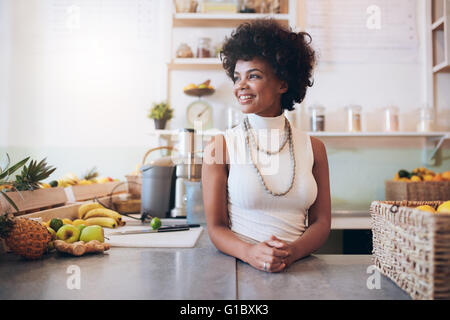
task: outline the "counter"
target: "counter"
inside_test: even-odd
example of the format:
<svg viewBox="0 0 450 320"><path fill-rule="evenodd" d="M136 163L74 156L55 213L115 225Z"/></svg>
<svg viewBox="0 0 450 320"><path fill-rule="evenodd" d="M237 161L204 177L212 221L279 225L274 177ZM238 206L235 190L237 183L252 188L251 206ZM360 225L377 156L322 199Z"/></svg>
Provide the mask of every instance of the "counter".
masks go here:
<svg viewBox="0 0 450 320"><path fill-rule="evenodd" d="M373 275L373 270L366 270L371 264L371 255L313 255L300 260L281 273L265 273L218 251L210 241L205 228L194 248L111 248L107 253L75 257L57 254L51 254L38 261L26 261L12 254L0 254L0 300L9 299L146 299L205 300L214 299L221 300L250 299L254 300L301 299L409 299L408 295L387 278L380 274L380 289L368 290L367 279ZM79 284L79 289L73 287L75 283ZM74 277L79 273L78 282Z"/></svg>

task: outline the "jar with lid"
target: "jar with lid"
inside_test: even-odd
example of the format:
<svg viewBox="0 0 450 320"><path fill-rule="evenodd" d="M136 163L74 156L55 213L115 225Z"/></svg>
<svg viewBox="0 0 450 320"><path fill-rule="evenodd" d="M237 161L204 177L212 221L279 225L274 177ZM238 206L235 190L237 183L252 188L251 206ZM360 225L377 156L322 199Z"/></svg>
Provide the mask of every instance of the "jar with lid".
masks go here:
<svg viewBox="0 0 450 320"><path fill-rule="evenodd" d="M357 105L350 105L346 107L347 113L347 131L350 132L361 132L361 106Z"/></svg>
<svg viewBox="0 0 450 320"><path fill-rule="evenodd" d="M429 132L433 131L435 116L435 112L433 108L426 106L419 109L419 121L417 127L417 131L420 132Z"/></svg>
<svg viewBox="0 0 450 320"><path fill-rule="evenodd" d="M310 107L309 106L310 120L310 130L313 132L325 131L325 109L323 106L319 105L314 105Z"/></svg>
<svg viewBox="0 0 450 320"><path fill-rule="evenodd" d="M395 132L399 130L399 129L398 108L394 106L391 106L384 108L383 113L384 114L383 129L384 132Z"/></svg>
<svg viewBox="0 0 450 320"><path fill-rule="evenodd" d="M197 58L207 58L211 57L211 38L204 37L199 39L197 49Z"/></svg>
<svg viewBox="0 0 450 320"><path fill-rule="evenodd" d="M193 53L190 47L185 43L181 43L177 49L176 53L176 57L179 58L193 58Z"/></svg>

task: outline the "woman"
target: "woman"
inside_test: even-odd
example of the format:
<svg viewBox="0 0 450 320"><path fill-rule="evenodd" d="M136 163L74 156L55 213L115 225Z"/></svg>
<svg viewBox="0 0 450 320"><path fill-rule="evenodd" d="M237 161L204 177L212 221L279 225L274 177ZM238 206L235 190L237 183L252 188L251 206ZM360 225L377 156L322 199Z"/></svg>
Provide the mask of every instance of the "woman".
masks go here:
<svg viewBox="0 0 450 320"><path fill-rule="evenodd" d="M221 53L224 68L234 83L233 90L245 116L240 125L213 139L205 149L202 170L203 199L209 236L214 245L225 254L231 255L261 270L269 272L280 272L297 260L310 254L322 246L329 234L331 217L328 163L325 148L322 142L291 126L283 114L284 109L294 110L293 104L302 102L308 86L312 86L311 78L315 60L314 52L306 40L307 33L295 33L282 27L274 21L264 19L240 25L226 41Z"/></svg>

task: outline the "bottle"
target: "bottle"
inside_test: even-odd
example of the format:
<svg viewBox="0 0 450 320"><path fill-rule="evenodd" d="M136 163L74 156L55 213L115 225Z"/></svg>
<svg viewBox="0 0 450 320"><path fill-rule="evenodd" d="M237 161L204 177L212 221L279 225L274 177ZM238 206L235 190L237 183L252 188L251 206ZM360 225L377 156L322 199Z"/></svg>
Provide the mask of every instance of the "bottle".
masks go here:
<svg viewBox="0 0 450 320"><path fill-rule="evenodd" d="M310 107L309 106L310 118L310 130L313 132L325 131L325 116L324 112L325 108L323 106L319 105L314 105Z"/></svg>
<svg viewBox="0 0 450 320"><path fill-rule="evenodd" d="M417 127L417 131L420 132L429 132L433 131L434 127L435 113L433 108L426 106L425 106L419 109L419 121Z"/></svg>
<svg viewBox="0 0 450 320"><path fill-rule="evenodd" d="M203 37L204 38L199 38L199 40L197 48L197 58L207 58L211 57L211 38Z"/></svg>
<svg viewBox="0 0 450 320"><path fill-rule="evenodd" d="M394 106L391 106L384 108L383 114L384 112L383 131L386 132L395 132L399 130L399 129L398 108Z"/></svg>
<svg viewBox="0 0 450 320"><path fill-rule="evenodd" d="M347 131L350 132L361 132L361 106L357 105L350 105L346 107L347 111Z"/></svg>

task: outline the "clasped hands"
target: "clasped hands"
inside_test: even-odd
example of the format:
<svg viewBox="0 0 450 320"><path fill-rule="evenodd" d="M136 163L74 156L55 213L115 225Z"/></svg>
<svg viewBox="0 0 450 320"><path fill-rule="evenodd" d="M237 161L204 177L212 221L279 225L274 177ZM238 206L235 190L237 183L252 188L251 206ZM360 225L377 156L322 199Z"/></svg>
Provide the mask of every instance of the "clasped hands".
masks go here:
<svg viewBox="0 0 450 320"><path fill-rule="evenodd" d="M269 240L254 245L249 249L248 254L247 262L254 267L260 270L268 272L280 272L291 264L294 260L293 253L293 249L291 245L284 241L279 239L272 235Z"/></svg>

